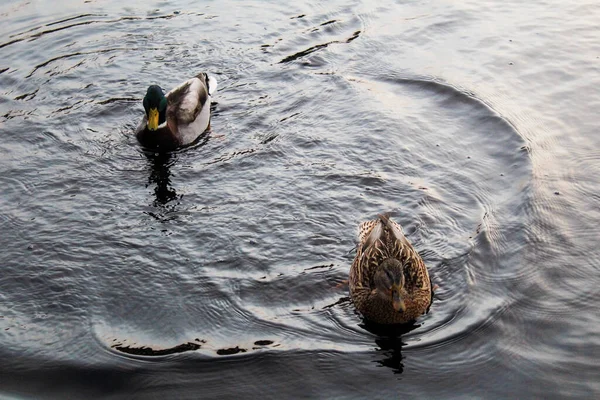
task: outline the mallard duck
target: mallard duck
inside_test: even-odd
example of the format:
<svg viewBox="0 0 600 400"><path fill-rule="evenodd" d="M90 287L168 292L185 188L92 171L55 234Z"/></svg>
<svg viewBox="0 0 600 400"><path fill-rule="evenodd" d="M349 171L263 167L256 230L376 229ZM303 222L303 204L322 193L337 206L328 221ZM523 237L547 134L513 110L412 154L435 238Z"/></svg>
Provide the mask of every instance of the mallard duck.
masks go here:
<svg viewBox="0 0 600 400"><path fill-rule="evenodd" d="M211 97L216 93L217 83L215 78L204 73L200 74L180 84L165 95L159 85L150 85L143 100L145 115L136 130L136 136L141 145L149 149L166 150L172 150L178 147L187 145L195 141L199 136L210 127L210 113Z"/></svg>
<svg viewBox="0 0 600 400"><path fill-rule="evenodd" d="M374 220L363 222L359 228L359 242L356 255L349 273L349 285L351 298L357 309L366 319L379 324L397 324L411 322L427 311L432 301L432 287L427 268L422 259L403 234L401 227L385 214Z"/></svg>

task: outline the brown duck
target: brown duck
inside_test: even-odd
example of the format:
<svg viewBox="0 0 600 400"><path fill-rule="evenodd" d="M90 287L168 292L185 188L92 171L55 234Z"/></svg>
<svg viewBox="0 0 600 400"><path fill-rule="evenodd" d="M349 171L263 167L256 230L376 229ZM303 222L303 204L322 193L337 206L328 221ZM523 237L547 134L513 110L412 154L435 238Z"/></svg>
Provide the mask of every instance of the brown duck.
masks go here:
<svg viewBox="0 0 600 400"><path fill-rule="evenodd" d="M374 220L363 222L359 229L359 243L356 256L350 270L349 279L350 295L355 306L366 319L379 324L397 324L411 322L427 311L432 301L432 287L427 268L422 259L403 234L401 227L385 214Z"/></svg>

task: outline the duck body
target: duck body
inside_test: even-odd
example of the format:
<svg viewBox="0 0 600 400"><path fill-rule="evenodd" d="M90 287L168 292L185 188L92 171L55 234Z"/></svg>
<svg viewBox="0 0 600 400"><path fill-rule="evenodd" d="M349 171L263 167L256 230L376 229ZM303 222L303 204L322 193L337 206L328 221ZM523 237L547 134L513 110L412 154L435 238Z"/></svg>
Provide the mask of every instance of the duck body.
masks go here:
<svg viewBox="0 0 600 400"><path fill-rule="evenodd" d="M136 136L140 144L147 149L162 151L169 151L192 143L205 131L210 127L210 110L211 100L216 91L217 82L215 78L211 77L204 73L200 74L182 83L164 95L161 88L155 84L149 87L143 102L145 114L136 130Z"/></svg>
<svg viewBox="0 0 600 400"><path fill-rule="evenodd" d="M380 215L377 219L364 222L359 227L359 243L356 256L350 269L349 280L350 295L356 308L367 320L380 324L399 324L411 322L428 310L432 301L432 286L427 269L422 259L403 234L401 227L386 215Z"/></svg>

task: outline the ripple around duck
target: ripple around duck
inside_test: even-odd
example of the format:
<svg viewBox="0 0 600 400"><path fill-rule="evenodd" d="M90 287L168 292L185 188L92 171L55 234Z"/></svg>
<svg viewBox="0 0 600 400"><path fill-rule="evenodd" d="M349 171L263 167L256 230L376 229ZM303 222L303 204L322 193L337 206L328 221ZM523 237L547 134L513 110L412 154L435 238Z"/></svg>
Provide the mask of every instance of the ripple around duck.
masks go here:
<svg viewBox="0 0 600 400"><path fill-rule="evenodd" d="M340 172L350 163L340 155L333 159L333 165L311 167L316 169L310 174L316 185L327 193L334 188L342 192L327 198L337 208L346 196L340 182L349 187L373 187L378 189L371 194L396 199L394 186L400 184L419 193L415 197L403 196L415 208L417 217L429 222L412 231L411 239L425 256L435 283L441 285L429 315L424 317L419 328L405 335L406 352L428 352L480 336L521 297L510 284L515 281L529 281L534 277L529 266L523 267L521 247L508 248L505 243L526 235L527 207L513 207L529 200L524 188L521 173L528 168L527 153L519 152L520 139L510 125L495 117L474 118L495 124L496 137L482 137L483 150L474 148L470 152L474 160L485 159L476 170L461 171L454 166L446 171L457 175L464 186L450 189L443 186L454 180L439 173L434 165L427 168L428 189L423 191L407 183L420 175L413 171L408 178L396 178L390 166L382 163L378 169L384 178L362 182L363 176ZM270 230L277 228L279 237L295 237L294 242L306 242L308 231L312 237L322 229L325 238L336 234L330 229L347 224L344 219L330 219L328 224L321 224L319 218L300 216L289 231L280 216L263 226L252 217L236 228L244 232L253 232L259 240L255 246L241 247L230 241L226 247L234 245L236 259L224 258L222 266L203 267L202 271L216 285L205 289L211 296L213 306L201 306L188 308L188 313L203 315L204 329L186 327L187 337L197 336L207 341L206 351L231 348L249 349L253 341L261 339L261 332L270 332L275 341L282 344L277 350L309 349L332 349L344 351L363 351L371 340L356 326L357 318L352 307L340 300L346 294L333 287L345 277L350 260L345 260L331 269L290 266L284 262L273 263L273 259L290 250L287 244L269 237ZM481 102L463 99L453 91L444 87L434 96L433 107L440 103L449 115L453 115L491 113ZM278 176L282 181L273 185L268 205L273 208L278 198L289 193L289 188L303 187L294 175L307 173L301 162L290 177ZM422 140L442 144L446 152L460 152L461 144L448 145L458 138L439 136L431 139L404 135L404 146L410 147ZM436 85L407 85L418 88L415 100L427 104L433 97L422 92L424 87L431 91ZM301 201L309 209L318 209L323 197L307 198ZM467 165L464 159L444 154L444 163ZM496 173L505 160L520 167L506 168L505 178ZM269 245L274 247L255 259L249 254ZM247 161L258 172L264 167L259 158ZM455 368L465 354L457 354L446 367ZM217 322L225 309L233 322ZM240 263L244 263L246 270L242 275L231 267ZM262 210L261 204L246 201L246 208ZM438 163L436 154L424 160L427 164ZM505 148L506 141L514 143L503 154L497 144ZM403 218L415 218L412 211L402 211ZM435 201L418 203L424 194ZM489 360L482 352L478 366ZM295 249L290 256L291 261L299 256ZM204 180L205 190L210 190L210 181ZM325 246L335 246L336 241L327 241ZM220 301L215 300L215 293L221 293ZM459 98L455 107L450 98ZM404 96L414 96L410 89ZM353 231L351 226L339 231ZM457 140L474 141L469 137ZM445 234L438 232L443 225ZM299 197L303 190L295 190ZM515 210L524 214L514 215Z"/></svg>
<svg viewBox="0 0 600 400"><path fill-rule="evenodd" d="M600 155L594 154L580 154L573 159L569 166L566 178L565 180L572 182L573 186L580 197L582 201L588 202L595 204L600 200L600 194L594 189L594 185L598 183L598 177L600 177ZM585 149L579 149L580 152ZM564 193L568 195L570 193Z"/></svg>
<svg viewBox="0 0 600 400"><path fill-rule="evenodd" d="M570 319L574 309L581 311L593 309L593 299L598 296L599 279L594 275L589 273L591 265L598 264L600 257L595 238L600 234L596 221L600 218L597 205L597 197L589 188L598 183L594 173L597 169L598 157L586 153L586 149L573 149L581 154L574 157L563 171L564 175L559 182L542 173L536 187L536 200L530 211L538 216L531 228L531 237L527 240L528 247L527 262L533 265L544 265L537 272L536 277L525 290L530 293L529 300L522 298L517 307L528 318L543 324L546 319ZM575 219L571 217L574 210L581 210L579 218Z"/></svg>
<svg viewBox="0 0 600 400"><path fill-rule="evenodd" d="M495 323L522 295L510 282L530 281L536 277L534 265L523 265L524 245L514 246L528 235L527 221L533 216L523 204L529 203L530 162L527 153L519 150L524 141L512 125L474 95L437 81L410 77L399 77L391 72L382 79L369 79L369 75L361 74L360 78L350 77L347 82L380 105L380 112L395 119L407 118L409 128L401 135L403 148L419 147L430 152L426 159L428 173L413 172L414 176L426 176L427 184L419 184L429 196L421 204L427 211L420 217L428 221L428 227L420 231L416 243L425 256L435 283L440 285L430 313L422 319L422 327L405 335L406 351L427 351L431 348L444 347L461 340L465 340ZM431 112L443 124L457 124L457 135L445 137L438 133L444 131L436 127L432 120L411 122L414 116ZM455 176L442 181L452 189L439 185L445 169ZM410 128L433 133L426 135L410 135ZM424 164L419 158L411 160L418 165ZM473 205L482 211L473 213ZM444 232L436 232L441 226Z"/></svg>

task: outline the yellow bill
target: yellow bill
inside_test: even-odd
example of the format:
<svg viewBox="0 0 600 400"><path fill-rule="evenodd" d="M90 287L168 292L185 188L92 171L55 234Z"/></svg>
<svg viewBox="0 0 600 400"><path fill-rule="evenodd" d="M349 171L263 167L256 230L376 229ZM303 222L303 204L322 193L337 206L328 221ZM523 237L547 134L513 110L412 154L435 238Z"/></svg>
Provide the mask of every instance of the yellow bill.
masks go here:
<svg viewBox="0 0 600 400"><path fill-rule="evenodd" d="M151 108L149 111L148 115L148 119L147 126L150 131L154 131L158 129L159 121L159 113L157 108Z"/></svg>

